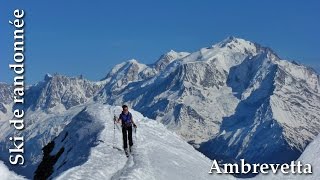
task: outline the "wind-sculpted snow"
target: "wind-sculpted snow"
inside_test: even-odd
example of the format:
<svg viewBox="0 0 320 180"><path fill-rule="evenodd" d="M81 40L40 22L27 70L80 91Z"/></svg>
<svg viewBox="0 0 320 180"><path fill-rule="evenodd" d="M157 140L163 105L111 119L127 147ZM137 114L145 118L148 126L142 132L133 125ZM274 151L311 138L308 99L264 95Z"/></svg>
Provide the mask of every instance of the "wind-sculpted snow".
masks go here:
<svg viewBox="0 0 320 180"><path fill-rule="evenodd" d="M113 115L118 115L121 111L121 107L114 107L92 102L92 103L76 106L65 111L54 114L49 114L41 111L29 112L26 121L36 121L26 127L29 127L23 132L27 142L25 156L25 166L21 168L17 166L7 166L12 170L30 179L37 175L38 178L48 174L54 177L61 175L60 179L76 179L80 178L85 179L116 179L124 177L128 177L131 179L168 179L183 177L186 179L213 179L215 178L207 173L211 165L210 160L196 150L177 135L166 129L165 126L156 121L145 118L141 114L131 110L132 114L138 125L137 134L134 134L134 141L136 146L134 148L134 156L127 160L122 149L121 132L117 124L116 131L115 148L113 148ZM3 141L1 147L3 147L2 158L7 157L5 151L8 145ZM233 178L228 176L223 176L227 178Z"/></svg>
<svg viewBox="0 0 320 180"><path fill-rule="evenodd" d="M43 110L31 111L26 112L25 120L26 124L25 123L26 128L22 131L16 134L19 135L24 136L26 142L25 145L25 149L27 149L24 154L25 162L24 166L18 166L10 165L8 161L5 161L9 158L8 149L13 145L8 139L13 133L14 128L10 128L9 123L4 123L0 128L1 132L0 141L0 159L4 161L8 167L16 172L25 176L29 178L33 177L33 174L38 165L41 161L42 157L42 153L41 149L60 133L76 114L80 112L83 108L83 106L77 106L79 107L72 108L66 111L51 113L44 112Z"/></svg>
<svg viewBox="0 0 320 180"><path fill-rule="evenodd" d="M11 171L9 171L9 170L4 164L1 160L0 163L0 174L1 180L24 180L26 179L21 176L18 176L18 175Z"/></svg>
<svg viewBox="0 0 320 180"><path fill-rule="evenodd" d="M77 115L72 120L54 141L54 147L50 153L53 156L63 149L63 152L53 166L53 174L49 177L57 177L57 179L158 179L216 179L222 177L208 174L208 170L211 165L210 160L196 150L191 146L185 142L177 135L167 130L164 126L157 122L143 117L139 112L131 111L138 127L136 134L133 134L135 143L133 151L133 155L127 158L122 149L121 132L119 126L116 129L115 142L113 139L114 128L113 119L113 115L121 113L121 107L115 107L107 105L95 104L87 107ZM234 179L230 176L224 175L224 179Z"/></svg>
<svg viewBox="0 0 320 180"><path fill-rule="evenodd" d="M310 163L312 166L313 170L313 174L309 176L303 177L303 179L308 180L315 180L319 178L320 176L320 136L318 135L307 147L298 160L304 163ZM291 176L294 177L296 179L301 179L301 177L297 176Z"/></svg>

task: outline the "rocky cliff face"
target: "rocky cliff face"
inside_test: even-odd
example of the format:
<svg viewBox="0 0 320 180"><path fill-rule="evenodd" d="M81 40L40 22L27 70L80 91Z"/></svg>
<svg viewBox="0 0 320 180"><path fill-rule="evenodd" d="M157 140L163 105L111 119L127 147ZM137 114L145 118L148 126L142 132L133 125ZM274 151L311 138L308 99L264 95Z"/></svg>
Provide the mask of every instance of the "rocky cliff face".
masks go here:
<svg viewBox="0 0 320 180"><path fill-rule="evenodd" d="M162 68L162 71L158 71L148 78L141 78L137 81L132 81L126 85L122 86L121 91L112 91L113 86L107 85L99 94L99 100L103 99L108 103L118 105L126 103L151 118L159 120L168 127L179 134L191 143L200 144L200 150L210 157L218 157L234 159L244 158L250 162L283 162L297 158L306 146L320 131L319 116L320 103L319 96L319 75L309 68L281 59L269 48L238 38L231 37L211 47L203 48L182 58L167 62ZM155 63L154 67L162 67ZM275 152L278 156L272 156Z"/></svg>
<svg viewBox="0 0 320 180"><path fill-rule="evenodd" d="M192 53L178 52L171 51L163 55L153 64L145 65L134 59L117 65L100 82L91 82L80 77L68 77L60 75L46 75L45 80L26 88L26 101L25 108L27 112L25 119L27 127L23 133L27 139L30 151L26 156L33 163L26 165L25 173L33 172L42 159L41 149L59 134L85 104L101 102L114 105L126 104L150 118L161 122L168 128L182 136L184 140L192 144L207 156L227 161L236 161L242 158L249 162L284 162L295 159L299 156L306 146L320 131L320 79L318 74L310 68L280 58L270 49L242 39L231 37L219 43ZM0 158L7 158L6 149L8 145L5 140L11 132L10 128L5 121L12 117L12 86L1 83L0 88L0 144Z"/></svg>
<svg viewBox="0 0 320 180"><path fill-rule="evenodd" d="M0 159L7 160L8 154L8 149L12 146L12 142L6 140L14 133L23 136L25 141L25 149L29 149L25 154L25 164L22 168L17 166L8 166L13 170L28 177L33 177L33 173L40 162L42 158L41 149L60 133L71 120L75 113L81 110L81 105L92 101L93 96L104 86L104 81L98 82L92 82L82 78L83 77L69 77L56 74L52 76L47 74L43 81L26 88L24 109L26 113L24 119L26 129L20 132L13 132L14 130L7 121L12 117L12 108L12 99L10 95L13 91L11 86L5 84L1 86L0 91L5 93L0 95L0 102L9 103L9 105L4 106L8 109L6 113L2 114L0 113ZM79 108L71 109L76 106ZM7 164L10 164L6 161Z"/></svg>
<svg viewBox="0 0 320 180"><path fill-rule="evenodd" d="M302 103L297 96L297 94L310 97L312 102L316 101L319 102L319 78L317 74L304 67L281 60L269 52L245 61L241 64L232 68L227 82L233 89L240 101L234 114L228 117L224 117L219 132L216 137L206 142L201 144L200 150L211 158L226 159L226 157L235 160L243 158L250 162L287 162L298 157L305 147L319 132L319 120L302 115L306 112L318 117L320 114L312 109L320 109L318 105L306 103ZM295 73L284 74L289 71L293 71L303 76L299 77L294 77L309 91L304 90L299 83L294 85L285 79L292 79ZM300 86L298 89L292 87Z"/></svg>
<svg viewBox="0 0 320 180"><path fill-rule="evenodd" d="M91 82L81 77L69 77L57 74L53 76L47 74L42 82L37 83L29 88L26 93L26 103L25 108L29 108L33 110L42 109L50 111L56 110L60 108L66 110L74 106L78 105L83 104L93 97L96 93L100 90L104 83L102 82Z"/></svg>

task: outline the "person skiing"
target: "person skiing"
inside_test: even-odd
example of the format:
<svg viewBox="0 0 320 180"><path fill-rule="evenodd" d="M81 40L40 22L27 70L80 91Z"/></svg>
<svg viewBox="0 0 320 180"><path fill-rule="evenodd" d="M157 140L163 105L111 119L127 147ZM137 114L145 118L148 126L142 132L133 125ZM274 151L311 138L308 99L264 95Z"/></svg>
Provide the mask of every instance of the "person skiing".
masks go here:
<svg viewBox="0 0 320 180"><path fill-rule="evenodd" d="M137 127L133 120L132 114L129 112L127 104L122 106L123 111L122 112L119 116L118 121L117 119L118 124L121 120L122 131L123 141L123 147L125 152L127 156L129 155L128 148L128 142L126 141L129 141L129 147L130 153L132 150L133 143L132 134L132 124L134 128L138 128Z"/></svg>

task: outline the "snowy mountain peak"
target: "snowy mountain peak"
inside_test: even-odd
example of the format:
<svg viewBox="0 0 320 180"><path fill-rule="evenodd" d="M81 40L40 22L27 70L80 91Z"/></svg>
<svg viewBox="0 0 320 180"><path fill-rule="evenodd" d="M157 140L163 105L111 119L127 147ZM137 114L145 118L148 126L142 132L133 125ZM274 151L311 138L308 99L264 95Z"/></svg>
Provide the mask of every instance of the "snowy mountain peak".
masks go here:
<svg viewBox="0 0 320 180"><path fill-rule="evenodd" d="M170 51L164 54L164 55L169 56L171 56L173 58L182 58L190 54L189 52L177 52L173 50L170 50Z"/></svg>
<svg viewBox="0 0 320 180"><path fill-rule="evenodd" d="M254 56L258 54L266 54L272 58L273 59L280 59L278 55L270 48L269 47L265 47L257 43L246 40L241 38L238 38L231 36L212 46L212 48L217 48L218 51L233 53L239 53L251 56Z"/></svg>
<svg viewBox="0 0 320 180"><path fill-rule="evenodd" d="M141 64L137 61L139 60L134 59L130 59L129 61L128 59L128 63L133 64Z"/></svg>
<svg viewBox="0 0 320 180"><path fill-rule="evenodd" d="M171 49L171 50L164 54L165 55L173 56L174 57L178 57L185 56L191 53L187 52L178 52L174 50Z"/></svg>
<svg viewBox="0 0 320 180"><path fill-rule="evenodd" d="M170 49L169 51L161 55L164 56L165 55L170 56L177 56L178 54L178 52L174 51L176 50Z"/></svg>
<svg viewBox="0 0 320 180"><path fill-rule="evenodd" d="M210 157L216 155L233 159L245 158L250 162L284 162L296 158L310 141L320 132L320 121L315 117L320 117L320 93L319 76L303 66L299 66L285 60L281 60L271 49L240 38L230 37L209 48L203 48L182 58L174 60L177 52L170 52L162 56L156 63L156 72L152 77L130 82L121 86L121 91L114 91L116 86L110 85L104 92L104 101L116 105L126 103L150 118L158 120L193 144L201 144L200 150ZM272 157L274 147L279 151L279 156ZM306 132L301 136L301 128ZM269 140L270 135L274 138ZM273 140L278 142L272 144Z"/></svg>
<svg viewBox="0 0 320 180"><path fill-rule="evenodd" d="M223 47L229 44L240 45L246 46L250 45L254 45L255 44L251 42L241 38L237 38L233 36L230 36L220 42L216 44L219 45L221 47Z"/></svg>
<svg viewBox="0 0 320 180"><path fill-rule="evenodd" d="M40 82L34 85L29 87L25 96L26 100L25 108L32 108L33 110L40 109L51 111L62 111L70 108L74 106L82 104L86 102L98 92L105 84L99 82L97 83L89 81L80 77L68 77L63 75L55 74L51 76L47 74L45 77L45 81Z"/></svg>
<svg viewBox="0 0 320 180"><path fill-rule="evenodd" d="M189 55L191 53L185 52L177 52L173 50L170 50L170 51L160 56L160 57L156 62L154 65L156 70L159 71L160 71L166 68L167 66L167 65L176 60L181 59Z"/></svg>
<svg viewBox="0 0 320 180"><path fill-rule="evenodd" d="M220 43L228 43L234 41L236 41L241 38L237 38L234 36L228 36L228 37L221 41Z"/></svg>
<svg viewBox="0 0 320 180"><path fill-rule="evenodd" d="M47 73L44 78L45 81L47 81L51 80L53 76L51 74Z"/></svg>
<svg viewBox="0 0 320 180"><path fill-rule="evenodd" d="M29 111L37 111L31 118L28 114L26 122L31 122L26 131L28 137L32 137L32 142L43 143L36 146L41 147L64 129L64 123L70 122L71 115L66 118L59 115L85 106L83 104L101 102L113 105L127 104L147 117L161 122L168 128L181 136L196 147L207 156L226 161L236 161L243 157L249 163L272 162L287 162L295 159L299 156L306 146L320 131L320 79L319 75L305 66L280 59L271 49L243 39L230 37L208 48L204 48L192 53L170 51L162 55L154 64L147 65L140 63L136 60L130 60L117 65L111 70L103 81L96 83L80 78L70 78L60 75L46 76L47 81L43 81L27 89L26 97L27 107L33 107ZM8 119L12 116L11 109L6 98L11 94L12 90L9 85L0 84L0 119ZM97 111L111 112L109 108L102 107L95 107L78 117L83 118ZM81 168L82 176L90 166L90 160L89 163ZM51 109L50 117L37 113ZM64 144L57 141L57 147L66 147L73 144ZM7 135L5 126L0 127L0 132ZM40 152L37 156L29 158L39 160ZM103 121L90 120L100 125ZM47 125L57 125L48 130ZM66 178L77 172L74 172L66 174ZM161 153L163 159L171 159ZM39 127L39 122L44 123L43 127ZM58 137L63 138L65 133ZM127 175L132 172L123 172ZM64 162L59 162L62 167ZM76 120L72 124L78 124ZM64 157L70 157L66 153ZM114 179L120 177L116 175Z"/></svg>
<svg viewBox="0 0 320 180"><path fill-rule="evenodd" d="M255 45L255 43L253 43L244 39L238 38L236 38L232 36L229 37L213 46L214 47L218 47L222 49L226 49L229 51L237 51L242 53L253 54L253 55L257 53L257 48Z"/></svg>

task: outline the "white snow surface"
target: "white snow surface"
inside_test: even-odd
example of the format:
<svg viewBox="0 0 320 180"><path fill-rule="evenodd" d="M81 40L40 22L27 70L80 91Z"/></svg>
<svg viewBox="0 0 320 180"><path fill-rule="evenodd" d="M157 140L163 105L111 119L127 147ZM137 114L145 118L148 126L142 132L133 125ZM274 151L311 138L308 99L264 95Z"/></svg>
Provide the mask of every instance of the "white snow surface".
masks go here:
<svg viewBox="0 0 320 180"><path fill-rule="evenodd" d="M300 179L307 180L318 180L320 176L320 155L319 157L320 151L320 135L318 135L306 148L304 152L302 154L297 161L301 161L302 164L311 164L312 166L312 174L304 175L306 174L284 174L278 173L277 175L273 174L259 175L256 177L251 179L258 180L272 179L275 180L284 180L282 179L289 180L302 180Z"/></svg>
<svg viewBox="0 0 320 180"><path fill-rule="evenodd" d="M218 179L222 176L214 176L207 174L211 165L211 161L188 144L177 135L169 131L161 124L153 120L148 119L144 117L139 113L132 110L130 111L138 127L137 132L133 134L134 144L133 154L127 159L123 151L113 148L113 115L121 113L121 107L110 106L108 105L95 104L87 107L86 111L94 118L93 127L95 123L104 124L105 127L99 135L98 139L105 141L92 148L88 159L84 164L72 168L66 171L56 178L57 180L74 179L146 179L150 180L155 179ZM122 137L120 129L116 128L115 135L115 146L122 150ZM74 134L78 134L81 137L86 136L87 131L81 131L74 128ZM224 175L223 179L234 179L232 176ZM73 142L76 144L82 142L80 137L78 142Z"/></svg>
<svg viewBox="0 0 320 180"><path fill-rule="evenodd" d="M307 147L298 160L299 160L303 163L310 163L312 166L313 170L313 174L308 176L304 177L304 179L314 180L319 179L320 175L320 135L318 135ZM294 176L295 179L299 179L299 176Z"/></svg>
<svg viewBox="0 0 320 180"><path fill-rule="evenodd" d="M21 176L18 176L18 175L11 171L6 167L2 161L0 161L0 176L1 180L22 180L26 179Z"/></svg>

